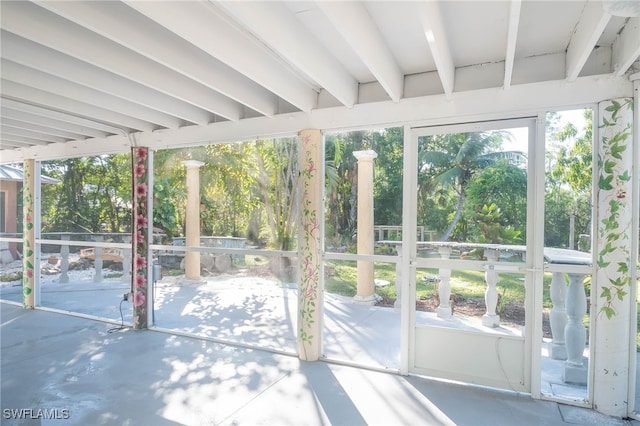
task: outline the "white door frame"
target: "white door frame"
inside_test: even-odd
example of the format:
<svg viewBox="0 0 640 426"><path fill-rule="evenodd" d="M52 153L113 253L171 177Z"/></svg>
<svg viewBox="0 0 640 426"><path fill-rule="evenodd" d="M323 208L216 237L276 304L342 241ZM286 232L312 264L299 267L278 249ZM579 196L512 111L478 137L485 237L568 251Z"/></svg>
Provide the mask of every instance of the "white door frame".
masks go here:
<svg viewBox="0 0 640 426"><path fill-rule="evenodd" d="M544 215L535 214L544 202L544 161L539 161L538 157L544 159L545 115L541 113L537 116L524 117L520 118L450 125L422 127L405 126L404 143L403 212L404 210L403 231L403 256L401 264L403 280L401 324L402 335L401 346L401 373L407 374L413 371L416 346L415 307L417 256L415 230L417 226L417 143L418 137L446 133L459 133L525 127L529 129L529 149L527 196L527 250L525 275L527 324L541 324L542 312L542 286L533 286L533 282L542 282L544 259L543 255L544 239L542 234L532 231L544 227ZM524 376L533 397L540 396L540 366L542 335L542 327L529 326L531 332L525 333L524 362L525 369Z"/></svg>

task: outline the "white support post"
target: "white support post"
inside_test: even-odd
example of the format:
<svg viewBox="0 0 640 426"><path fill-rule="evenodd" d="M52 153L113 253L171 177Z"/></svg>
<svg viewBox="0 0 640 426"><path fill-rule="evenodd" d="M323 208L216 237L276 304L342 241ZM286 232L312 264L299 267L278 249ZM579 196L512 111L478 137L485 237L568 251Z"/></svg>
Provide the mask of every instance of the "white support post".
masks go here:
<svg viewBox="0 0 640 426"><path fill-rule="evenodd" d="M352 152L357 159L358 169L358 174L357 181L358 185L357 194L357 252L361 255L374 255L373 212L374 214L373 193L374 166L373 161L377 156L377 152L370 150ZM357 260L357 293L354 297L354 302L373 306L376 302L376 297L374 279L374 263L370 261Z"/></svg>
<svg viewBox="0 0 640 426"><path fill-rule="evenodd" d="M186 239L185 244L188 246L200 247L200 194L199 169L205 163L194 160L186 160L181 163L187 168L186 182L187 192L186 219ZM200 279L200 252L194 251L189 251L185 253L185 279L199 281Z"/></svg>
<svg viewBox="0 0 640 426"><path fill-rule="evenodd" d="M629 386L634 372L630 372L629 352L635 352L635 334L631 330L637 319L631 315L637 302L631 297L634 284L633 266L637 263L632 243L634 239L633 211L638 205L638 199L634 197L633 183L639 179L636 160L638 147L633 140L634 129L638 124L638 111L633 109L633 99L629 97L603 101L598 104L597 122L594 126L594 131L598 162L593 165L606 165L596 169L595 182L602 182L598 187L596 208L593 220L596 225L594 248L596 266L592 282L592 299L595 305L592 316L592 336L591 353L593 357L593 402L598 411L611 416L623 417L629 414Z"/></svg>

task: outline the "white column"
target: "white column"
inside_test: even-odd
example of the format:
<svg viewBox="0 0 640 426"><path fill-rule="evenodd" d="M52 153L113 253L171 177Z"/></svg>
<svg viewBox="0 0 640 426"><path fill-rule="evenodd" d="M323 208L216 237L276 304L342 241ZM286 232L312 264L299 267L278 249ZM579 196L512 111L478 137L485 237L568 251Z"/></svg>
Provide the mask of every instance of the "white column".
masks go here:
<svg viewBox="0 0 640 426"><path fill-rule="evenodd" d="M567 323L566 298L567 290L567 286L565 282L565 274L561 272L553 272L550 287L550 296L553 306L551 309L549 316L552 338L550 354L552 359L563 360L567 360L567 351L565 343L565 327Z"/></svg>
<svg viewBox="0 0 640 426"><path fill-rule="evenodd" d="M452 308L450 303L451 289L450 279L451 273L451 269L447 268L439 268L439 281L438 285L439 305L437 309L437 316L443 318L450 318L452 315ZM440 247L438 250L442 259L449 259L452 250L451 247Z"/></svg>
<svg viewBox="0 0 640 426"><path fill-rule="evenodd" d="M324 150L321 132L317 129L307 129L300 132L300 151L299 163L301 171L300 188L300 225L298 237L300 278L298 297L298 311L297 322L298 326L297 343L299 357L306 361L315 361L319 359L321 352L322 322L324 308L323 303L323 267L322 263L323 209L323 201L322 196L323 190L324 160L323 156Z"/></svg>
<svg viewBox="0 0 640 426"><path fill-rule="evenodd" d="M564 382L569 383L583 385L587 384L587 360L583 355L586 344L586 329L582 321L587 309L587 301L585 291L583 284L584 278L584 274L568 274L570 281L567 296L566 310L568 317L568 321L565 327L565 337L567 358L563 375Z"/></svg>
<svg viewBox="0 0 640 426"><path fill-rule="evenodd" d="M186 246L191 246L200 247L200 225L199 168L205 163L194 160L188 160L181 163L187 168L186 184L187 190L186 221ZM189 251L185 253L185 278L193 280L200 280L200 252Z"/></svg>
<svg viewBox="0 0 640 426"><path fill-rule="evenodd" d="M35 227L36 203L35 189L36 183L36 163L34 159L25 159L23 166L24 173L23 178L23 306L26 310L35 308L36 274L40 272L36 268L37 263L36 258L36 231Z"/></svg>
<svg viewBox="0 0 640 426"><path fill-rule="evenodd" d="M495 327L499 326L500 317L496 313L498 297L498 292L496 287L498 280L498 273L495 271L493 263L497 261L498 256L496 250L492 249L485 249L485 255L489 263L485 272L485 279L487 284L487 288L485 292L485 302L487 311L482 318L482 325L489 327Z"/></svg>
<svg viewBox="0 0 640 426"><path fill-rule="evenodd" d="M594 406L604 414L621 417L629 415L629 393L630 381L635 372L629 370L631 356L635 356L635 334L630 331L637 318L631 316L636 302L632 296L635 276L633 269L637 262L637 257L632 240L637 240L638 231L637 216L634 224L633 211L638 205L637 183L638 179L638 155L633 146L638 147L638 110L633 110L633 98L622 98L600 102L598 109L598 123L594 125L598 162L605 165L598 169L598 175L595 179L598 196L593 221L597 225L596 239L593 251L596 256L595 278L592 282L594 306L592 314L592 323L595 330L592 345L594 382L593 387ZM635 83L634 91L637 105L638 83Z"/></svg>
<svg viewBox="0 0 640 426"><path fill-rule="evenodd" d="M357 213L357 253L361 255L370 255L374 253L374 246L373 219L374 215L373 194L373 160L377 157L377 153L371 150L353 152L358 164ZM376 299L375 295L374 272L374 264L370 261L359 261L357 263L357 293L353 300L358 303L374 305Z"/></svg>

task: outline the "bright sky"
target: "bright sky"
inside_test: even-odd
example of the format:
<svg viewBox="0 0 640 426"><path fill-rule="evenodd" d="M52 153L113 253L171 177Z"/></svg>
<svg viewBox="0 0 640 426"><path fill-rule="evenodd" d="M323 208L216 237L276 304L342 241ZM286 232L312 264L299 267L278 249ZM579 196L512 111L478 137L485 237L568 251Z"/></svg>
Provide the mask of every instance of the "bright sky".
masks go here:
<svg viewBox="0 0 640 426"><path fill-rule="evenodd" d="M527 152L528 128L518 128L509 130L514 136L514 142L504 142L504 149L507 151L518 151ZM559 126L561 127L570 122L574 124L580 133L584 129L585 123L583 115L583 109L577 109L579 110L559 111L560 121Z"/></svg>

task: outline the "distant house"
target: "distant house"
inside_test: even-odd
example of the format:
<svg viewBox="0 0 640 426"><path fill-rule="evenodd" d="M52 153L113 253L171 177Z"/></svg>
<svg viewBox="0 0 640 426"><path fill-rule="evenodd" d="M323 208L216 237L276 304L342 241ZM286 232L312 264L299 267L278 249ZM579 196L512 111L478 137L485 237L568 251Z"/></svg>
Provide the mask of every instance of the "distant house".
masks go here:
<svg viewBox="0 0 640 426"><path fill-rule="evenodd" d="M7 165L0 165L0 233L9 234L15 234L22 231L18 229L18 209L22 204L18 199L23 180L23 171L19 168ZM18 258L17 249L17 243L2 242L0 246L0 264L4 264L10 262ZM47 176L41 176L41 182L44 184L55 184L60 182Z"/></svg>

